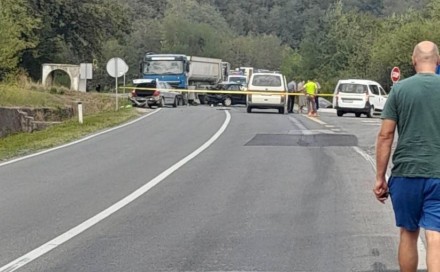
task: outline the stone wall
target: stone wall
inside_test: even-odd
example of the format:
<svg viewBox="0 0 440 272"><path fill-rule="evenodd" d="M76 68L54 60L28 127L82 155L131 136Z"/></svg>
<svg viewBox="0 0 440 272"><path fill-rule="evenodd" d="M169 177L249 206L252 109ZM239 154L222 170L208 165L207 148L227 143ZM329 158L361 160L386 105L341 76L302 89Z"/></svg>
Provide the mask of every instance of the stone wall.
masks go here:
<svg viewBox="0 0 440 272"><path fill-rule="evenodd" d="M72 107L64 108L36 108L38 109L30 108L8 107L0 107L0 137L4 137L13 133L22 132L31 132L44 129L50 125L57 124L74 116L74 111Z"/></svg>

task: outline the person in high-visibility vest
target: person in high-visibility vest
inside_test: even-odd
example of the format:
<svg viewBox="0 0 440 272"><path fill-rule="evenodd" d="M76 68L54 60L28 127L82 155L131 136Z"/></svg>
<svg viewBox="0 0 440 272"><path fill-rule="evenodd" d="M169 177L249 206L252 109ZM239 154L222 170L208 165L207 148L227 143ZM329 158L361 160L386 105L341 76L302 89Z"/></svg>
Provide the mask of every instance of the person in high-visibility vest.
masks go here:
<svg viewBox="0 0 440 272"><path fill-rule="evenodd" d="M306 84L303 86L307 99L308 116L310 116L314 117L318 116L317 113L315 101L315 98L317 91L318 88L315 82L311 80L308 80Z"/></svg>

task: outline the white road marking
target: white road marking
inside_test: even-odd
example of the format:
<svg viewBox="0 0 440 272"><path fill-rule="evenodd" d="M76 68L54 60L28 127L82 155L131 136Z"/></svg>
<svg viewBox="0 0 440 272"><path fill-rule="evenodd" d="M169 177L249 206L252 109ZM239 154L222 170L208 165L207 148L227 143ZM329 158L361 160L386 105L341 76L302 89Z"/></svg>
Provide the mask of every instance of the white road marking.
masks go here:
<svg viewBox="0 0 440 272"><path fill-rule="evenodd" d="M71 146L90 139L98 136L124 127L132 124L150 116L160 111L162 109L158 109L154 111L141 117L129 122L116 127L114 127L104 131L88 136L72 142L59 146L45 150L25 156L1 163L0 162L0 167L17 162L23 160L37 156L56 150Z"/></svg>
<svg viewBox="0 0 440 272"><path fill-rule="evenodd" d="M88 229L114 213L147 192L162 181L171 174L201 153L217 140L221 136L228 126L232 117L228 111L224 111L226 115L226 118L223 124L220 128L210 139L197 149L187 156L163 172L141 187L115 204L89 219L46 243L0 268L0 272L12 272L47 253L48 252L64 243Z"/></svg>
<svg viewBox="0 0 440 272"><path fill-rule="evenodd" d="M315 117L312 117L305 114L302 114L303 116L308 118L313 121L322 125L326 125L328 124L324 122Z"/></svg>
<svg viewBox="0 0 440 272"><path fill-rule="evenodd" d="M291 116L289 116L289 118L299 129L302 133L304 135L311 135L312 133L311 131L295 118Z"/></svg>
<svg viewBox="0 0 440 272"><path fill-rule="evenodd" d="M427 269L426 258L426 248L423 242L421 237L419 237L418 242L418 254L419 258L418 269L426 270ZM376 172L376 164L374 159L360 148L358 147L353 147L356 152L358 153L368 161L372 166L375 172ZM387 181L389 177L388 175L387 175L386 176Z"/></svg>

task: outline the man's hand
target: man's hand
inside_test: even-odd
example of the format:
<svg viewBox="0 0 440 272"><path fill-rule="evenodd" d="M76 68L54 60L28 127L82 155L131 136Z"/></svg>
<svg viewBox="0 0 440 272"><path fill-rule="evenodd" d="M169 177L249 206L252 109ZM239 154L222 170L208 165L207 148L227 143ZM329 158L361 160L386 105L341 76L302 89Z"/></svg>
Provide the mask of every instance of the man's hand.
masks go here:
<svg viewBox="0 0 440 272"><path fill-rule="evenodd" d="M376 180L375 185L373 189L373 193L374 193L378 201L382 202L380 203L385 203L385 201L388 197L389 193L388 192L388 185L386 181L385 177L377 177Z"/></svg>

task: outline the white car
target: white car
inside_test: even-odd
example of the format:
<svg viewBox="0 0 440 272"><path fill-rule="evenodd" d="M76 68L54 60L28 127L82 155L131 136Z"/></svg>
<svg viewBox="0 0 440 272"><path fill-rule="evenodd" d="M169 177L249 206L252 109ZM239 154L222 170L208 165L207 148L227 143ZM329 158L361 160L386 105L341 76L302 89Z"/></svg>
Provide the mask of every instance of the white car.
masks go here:
<svg viewBox="0 0 440 272"><path fill-rule="evenodd" d="M253 73L249 81L248 88L248 92L258 92L255 94L247 94L247 112L251 113L252 109L277 109L280 114L284 114L287 110L287 84L285 76L279 73Z"/></svg>
<svg viewBox="0 0 440 272"><path fill-rule="evenodd" d="M337 112L337 116L342 116L346 113L354 113L356 117L360 117L363 114L370 118L376 113L382 111L388 96L387 94L380 84L372 80L352 79L345 80L339 80L334 91L333 102L333 108L335 108Z"/></svg>
<svg viewBox="0 0 440 272"><path fill-rule="evenodd" d="M129 96L129 100L131 101L133 106L143 107L147 106L151 108L152 106L162 107L166 105L171 105L176 108L179 105L184 105L184 99L182 94L178 91L173 88L166 82L160 81L157 79L136 79L132 81L136 85L136 89L133 90Z"/></svg>

